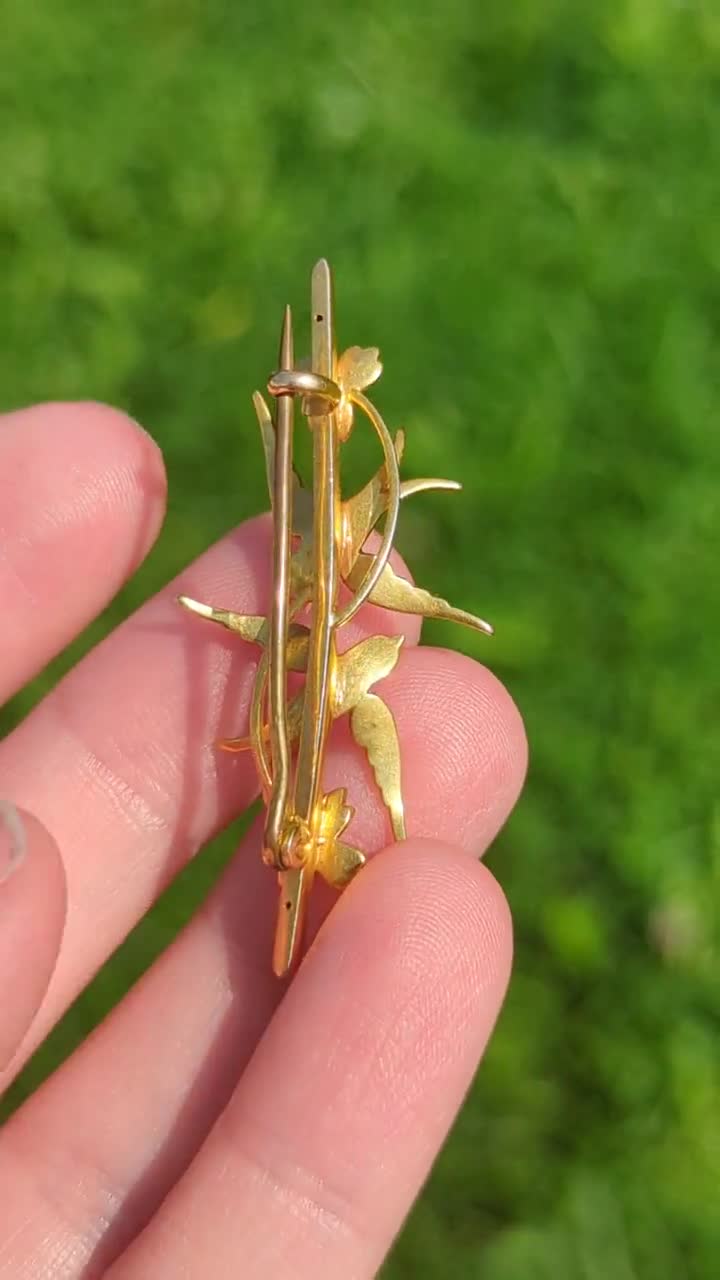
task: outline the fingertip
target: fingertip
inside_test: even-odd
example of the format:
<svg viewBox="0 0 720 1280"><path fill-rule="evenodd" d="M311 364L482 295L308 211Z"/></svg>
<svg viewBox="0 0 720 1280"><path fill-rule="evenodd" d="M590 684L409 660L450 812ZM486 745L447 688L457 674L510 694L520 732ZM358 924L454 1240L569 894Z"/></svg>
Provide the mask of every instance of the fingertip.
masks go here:
<svg viewBox="0 0 720 1280"><path fill-rule="evenodd" d="M52 432L70 430L83 435L88 441L100 440L110 446L118 447L124 451L138 446L156 458L162 467L162 455L156 441L134 418L122 409L94 400L62 401L48 400L13 410L2 415L1 420L5 431L21 427L26 432L33 430Z"/></svg>
<svg viewBox="0 0 720 1280"><path fill-rule="evenodd" d="M521 791L527 769L527 743L522 719L509 693L490 671L470 658L455 651L405 645L395 669L376 690L393 714L401 747L402 787L407 832L412 836L444 840L478 854L484 853L511 813ZM376 782L362 752L350 740L350 736L343 728L336 730L328 760L326 781L329 787L345 786L357 809L346 838L367 852L384 848L389 838L389 821Z"/></svg>
<svg viewBox="0 0 720 1280"><path fill-rule="evenodd" d="M164 506L167 489L167 479L163 455L159 445L145 428L123 410L97 401L52 402L36 406L26 412L41 415L45 429L67 432L74 437L72 442L78 450L83 444L97 456L105 458L109 467L124 471L128 481L134 481L148 497Z"/></svg>
<svg viewBox="0 0 720 1280"><path fill-rule="evenodd" d="M374 952L383 937L404 964L414 965L414 956L420 957L424 973L442 975L440 987L454 974L445 994L449 1001L463 993L472 999L489 994L500 1004L508 983L512 960L512 920L509 906L501 886L485 865L466 851L443 840L413 838L386 848L354 881L328 920L339 930L347 927L342 915L352 913L353 928L359 944Z"/></svg>
<svg viewBox="0 0 720 1280"><path fill-rule="evenodd" d="M166 478L161 451L148 434L123 412L92 402L67 403L51 402L12 412L0 417L0 505L3 552L0 562L0 597L14 603L6 613L0 649L0 700L8 697L39 670L104 608L147 555L159 532L165 514Z"/></svg>
<svg viewBox="0 0 720 1280"><path fill-rule="evenodd" d="M67 907L67 889L64 867L56 842L37 818L3 800L0 804L0 860L2 867L0 886L0 1073L12 1061L42 1003L56 963L62 939Z"/></svg>
<svg viewBox="0 0 720 1280"><path fill-rule="evenodd" d="M486 803L491 802L494 818L492 836L499 830L514 806L523 787L527 768L527 741L524 725L516 704L502 683L489 669L465 654L445 649L420 650L403 657L403 701L424 707L424 717L436 721L442 742L434 756L449 811L463 815L467 796L481 785Z"/></svg>
<svg viewBox="0 0 720 1280"><path fill-rule="evenodd" d="M461 653L452 653L459 680L466 679L468 685L474 684L488 713L490 731L495 735L496 750L495 756L499 779L506 791L509 807L513 807L523 788L528 769L528 742L525 724L517 704L507 688L490 668Z"/></svg>
<svg viewBox="0 0 720 1280"><path fill-rule="evenodd" d="M136 563L147 553L157 534L164 515L167 487L165 467L160 447L142 427L123 411L95 401L63 402L50 401L2 414L0 440L2 468L4 525L10 536L21 535L29 544L75 531L83 534L85 550L89 525L103 543L106 535L122 544L140 521L135 552Z"/></svg>

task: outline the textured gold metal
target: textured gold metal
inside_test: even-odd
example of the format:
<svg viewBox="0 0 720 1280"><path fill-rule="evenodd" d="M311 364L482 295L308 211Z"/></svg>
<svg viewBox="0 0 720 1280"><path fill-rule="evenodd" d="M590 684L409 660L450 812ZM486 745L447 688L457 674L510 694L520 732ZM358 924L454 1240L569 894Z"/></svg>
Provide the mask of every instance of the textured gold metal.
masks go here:
<svg viewBox="0 0 720 1280"><path fill-rule="evenodd" d="M367 856L341 839L353 815L343 787L326 794L321 783L331 721L348 714L353 739L365 752L387 809L393 834L398 841L406 837L400 747L393 715L374 687L397 666L403 637L369 636L340 654L337 647L338 633L366 602L403 613L454 621L492 635L490 624L398 576L389 563L402 499L430 489L459 489L455 482L438 479L399 480L405 439L401 430L393 437L365 391L383 372L377 348L352 347L336 355L331 272L323 259L313 269L311 289L312 358L309 367L295 366L291 313L286 308L280 342L280 368L269 378L268 391L275 404L274 417L259 391L253 399L262 439L273 517L273 592L269 618L245 615L180 596L182 606L260 646L247 736L224 740L218 745L229 751L253 750L266 809L262 859L279 874L280 898L272 967L280 977L292 972L299 961L309 892L316 873L337 889L345 886L363 865ZM345 501L340 492L339 453L354 427L356 411L372 426L383 451L383 464L370 482ZM314 443L312 491L303 487L293 467L294 400L298 399ZM288 689L288 672L304 673L304 687L291 698ZM383 532L376 550L367 550L368 537L384 518Z"/></svg>

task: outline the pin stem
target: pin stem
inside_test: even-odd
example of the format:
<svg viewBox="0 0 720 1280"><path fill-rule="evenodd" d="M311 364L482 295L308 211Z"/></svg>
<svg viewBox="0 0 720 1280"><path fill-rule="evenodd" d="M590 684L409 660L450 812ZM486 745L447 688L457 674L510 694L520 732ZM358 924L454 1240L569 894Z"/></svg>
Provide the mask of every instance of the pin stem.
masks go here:
<svg viewBox="0 0 720 1280"><path fill-rule="evenodd" d="M270 616L269 641L269 676L270 736L272 767L272 787L268 803L265 831L265 847L276 863L279 859L279 844L282 828L286 818L290 783L291 763L287 717L287 654L292 526L292 467L294 400L292 396L282 396L276 403L273 514L274 518L273 577L274 588ZM280 370L291 370L293 363L293 340L290 307L285 310L280 347Z"/></svg>
<svg viewBox="0 0 720 1280"><path fill-rule="evenodd" d="M293 808L296 819L313 834L313 819L317 808L324 755L330 719L330 682L335 650L333 620L338 584L338 557L335 531L339 527L338 446L335 414L328 410L328 402L317 399L309 401L309 422L313 437L313 531L314 583L304 707L296 769ZM303 867L280 872L280 904L274 952L274 969L280 975L292 970L299 957L308 892L314 875L312 856ZM313 271L311 291L312 319L312 372L323 378L333 379L335 370L331 275L327 261L321 260Z"/></svg>

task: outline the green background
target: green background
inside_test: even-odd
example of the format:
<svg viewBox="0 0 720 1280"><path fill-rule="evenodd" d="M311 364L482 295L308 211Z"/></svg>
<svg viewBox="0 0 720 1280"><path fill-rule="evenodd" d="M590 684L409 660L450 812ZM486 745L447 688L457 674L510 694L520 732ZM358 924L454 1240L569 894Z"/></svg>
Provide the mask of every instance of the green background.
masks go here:
<svg viewBox="0 0 720 1280"><path fill-rule="evenodd" d="M387 1266L387 1278L453 1276L486 1280L711 1280L720 1257L720 1091L718 1087L719 665L720 9L710 0L512 0L371 0L338 4L172 0L116 3L3 0L0 48L0 395L5 408L44 398L97 398L125 407L155 434L168 459L169 519L151 559L84 640L2 716L6 728L77 654L262 499L263 467L248 393L268 368L283 302L305 306L308 267L323 252L336 268L341 342L379 343L387 366L377 399L391 424L407 426L406 473L461 477L465 494L418 497L403 513L400 543L424 584L493 618L495 641L428 625L428 639L481 655L510 687L526 718L533 762L524 801L490 857L514 907L518 948L514 984L494 1043L455 1131ZM232 845L226 836L171 893L77 1005L13 1095L12 1102L82 1035L186 917Z"/></svg>

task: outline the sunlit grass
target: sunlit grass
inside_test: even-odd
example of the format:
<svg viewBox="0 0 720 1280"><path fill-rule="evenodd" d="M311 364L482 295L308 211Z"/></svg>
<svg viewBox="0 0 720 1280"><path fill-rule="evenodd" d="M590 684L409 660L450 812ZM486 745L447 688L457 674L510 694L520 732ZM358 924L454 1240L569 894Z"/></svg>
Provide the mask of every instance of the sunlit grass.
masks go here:
<svg viewBox="0 0 720 1280"><path fill-rule="evenodd" d="M716 1274L720 1232L713 1206L720 1183L717 998L720 550L719 316L720 26L709 5L633 2L383 3L249 6L219 3L40 6L5 0L0 148L0 385L4 407L44 398L99 397L129 409L158 438L166 454L172 499L168 524L150 560L91 636L99 635L213 538L263 503L263 467L248 396L270 368L282 302L304 306L309 265L323 251L336 266L341 340L380 344L386 368L377 397L392 426L408 427L407 470L461 478L464 494L416 498L403 514L400 543L425 584L495 622L493 642L428 626L428 640L464 645L507 681L526 717L533 760L526 798L490 859L515 908L517 975L496 1039L455 1132L387 1268L388 1277L458 1276L472 1280L708 1280ZM36 1075L96 1019L178 925L211 875L212 867L185 882L60 1029ZM55 671L6 713L6 726L55 675Z"/></svg>

